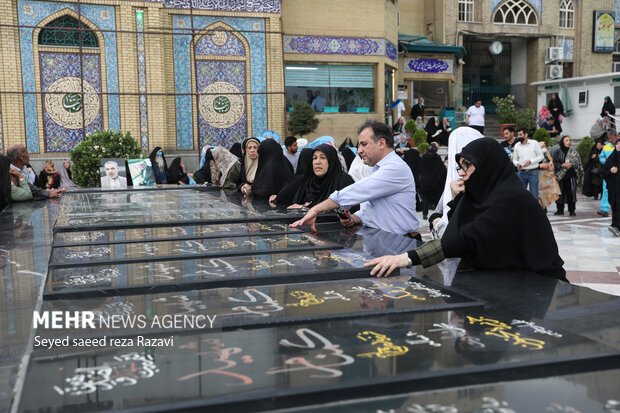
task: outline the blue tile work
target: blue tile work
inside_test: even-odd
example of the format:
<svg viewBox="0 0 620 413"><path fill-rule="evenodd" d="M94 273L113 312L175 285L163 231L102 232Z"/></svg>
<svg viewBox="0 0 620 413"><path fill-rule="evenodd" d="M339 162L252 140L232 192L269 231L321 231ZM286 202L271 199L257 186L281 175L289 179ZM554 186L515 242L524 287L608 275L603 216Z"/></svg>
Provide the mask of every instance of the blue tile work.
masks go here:
<svg viewBox="0 0 620 413"><path fill-rule="evenodd" d="M77 13L77 5L68 3L48 2L18 0L19 25L33 26L37 25L43 20L52 14L64 9L71 10ZM33 53L33 28L20 28L20 38L23 84L23 92L35 92L34 58ZM38 108L36 95L25 93L24 99L27 145L29 152L40 152L38 137ZM116 36L114 32L103 32L105 43L105 52L107 87L107 93L118 93L118 76L116 46ZM101 29L106 30L116 30L114 6L85 5L81 4L80 14ZM108 100L108 119L110 129L120 129L119 102L118 95L109 95Z"/></svg>
<svg viewBox="0 0 620 413"><path fill-rule="evenodd" d="M196 44L196 54L199 55L234 56L245 56L245 48L239 39L235 36L223 30L215 30L214 35L221 40L216 40L220 44L216 44L213 39L213 36L205 35L200 38Z"/></svg>
<svg viewBox="0 0 620 413"><path fill-rule="evenodd" d="M237 30L242 30L239 35L245 37L249 44L250 50L245 52L250 58L250 85L246 85L246 91L251 93L252 129L248 134L259 135L267 129L267 113L266 82L265 43L265 24L264 19L252 18L218 17L206 16L193 16L193 29L200 31L218 22L223 23ZM175 65L174 69L175 77L175 92L180 95L176 97L177 145L178 150L190 150L194 148L193 129L192 104L196 103L191 95L192 91L192 82L190 54L190 48L191 36L188 28L192 27L190 17L186 15L175 15L172 20L175 33L180 33L173 36Z"/></svg>
<svg viewBox="0 0 620 413"><path fill-rule="evenodd" d="M216 82L226 82L236 87L240 91L244 93L246 80L245 62L219 61L209 61L197 60L196 65L197 80L198 82L197 87L198 91L202 91L207 87ZM199 127L200 145L201 147L207 144L214 146L223 146L226 148L230 148L234 142L243 140L247 135L247 115L243 104L240 108L239 115L233 120L237 121L232 125L228 127L214 127L207 122L199 109ZM205 99L211 102L215 96L206 96ZM244 96L237 97L242 103L246 100ZM227 111L228 112L219 116L231 115L234 111ZM225 122L227 125L233 122Z"/></svg>
<svg viewBox="0 0 620 413"><path fill-rule="evenodd" d="M83 100L88 103L73 113L69 112L60 102L64 103L63 95L58 94L43 95L43 115L46 152L58 152L69 151L84 138L83 132L81 127L83 118L86 118L86 135L103 127L100 99L99 95L85 95ZM41 81L42 91L48 91L53 84L60 85L55 91L79 91L81 87L81 65L83 70L84 90L101 92L99 58L99 54L83 55L82 66L78 54L60 53L40 53ZM83 115L84 110L90 115ZM74 78L73 84L69 81Z"/></svg>
<svg viewBox="0 0 620 413"><path fill-rule="evenodd" d="M140 140L142 148L148 148L148 121L147 100L146 91L147 93L146 80L146 68L145 45L145 37L143 33L144 29L144 16L143 11L136 11L136 31L138 32L136 35L137 51L138 73L139 104L140 124Z"/></svg>
<svg viewBox="0 0 620 413"><path fill-rule="evenodd" d="M614 0L615 21L615 24L620 24L620 0Z"/></svg>
<svg viewBox="0 0 620 413"><path fill-rule="evenodd" d="M354 38L332 37L304 36L284 35L283 39L284 53L319 54L352 55L362 55L387 56L393 60L397 60L398 54L396 46L387 40L378 38Z"/></svg>
<svg viewBox="0 0 620 413"><path fill-rule="evenodd" d="M520 0L526 3L528 3L536 10L539 17L542 15L542 0ZM493 15L493 13L499 4L500 5L504 0L492 0L491 3L491 12Z"/></svg>
<svg viewBox="0 0 620 413"><path fill-rule="evenodd" d="M281 0L201 0L192 0L192 5L194 9L207 10L217 10L228 11L249 12L272 13L281 13ZM182 8L186 9L190 7L190 0L163 0L164 7L169 8Z"/></svg>

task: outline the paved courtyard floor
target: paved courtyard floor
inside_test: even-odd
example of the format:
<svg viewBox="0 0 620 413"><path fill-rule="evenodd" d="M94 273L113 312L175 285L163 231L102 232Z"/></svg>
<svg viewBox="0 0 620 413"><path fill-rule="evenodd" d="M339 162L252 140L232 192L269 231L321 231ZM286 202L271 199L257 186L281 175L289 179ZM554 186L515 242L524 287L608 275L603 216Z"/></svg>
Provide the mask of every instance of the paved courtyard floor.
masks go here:
<svg viewBox="0 0 620 413"><path fill-rule="evenodd" d="M574 284L586 286L595 290L620 296L620 237L615 237L608 229L612 216L605 218L596 213L600 208L600 200L596 200L579 195L576 210L576 216L569 216L566 206L564 216L555 216L556 208L555 203L549 207L547 215L551 223L557 241L561 256L564 261L568 280ZM422 214L418 212L418 217L423 226L421 232L425 240L430 239L428 223L422 219ZM506 244L506 248L519 248L519 246Z"/></svg>

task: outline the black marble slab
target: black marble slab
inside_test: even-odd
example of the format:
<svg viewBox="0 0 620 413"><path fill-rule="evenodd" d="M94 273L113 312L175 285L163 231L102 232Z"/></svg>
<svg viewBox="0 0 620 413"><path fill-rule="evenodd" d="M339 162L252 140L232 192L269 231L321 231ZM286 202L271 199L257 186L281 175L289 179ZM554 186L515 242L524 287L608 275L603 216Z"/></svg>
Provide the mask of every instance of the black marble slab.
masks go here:
<svg viewBox="0 0 620 413"><path fill-rule="evenodd" d="M166 227L106 230L79 232L62 232L55 234L53 246L77 246L109 244L137 243L155 241L204 239L225 237L232 238L253 235L267 235L295 233L302 232L298 229L289 228L287 223L275 221L263 223L257 222L233 224L223 224L184 226Z"/></svg>
<svg viewBox="0 0 620 413"><path fill-rule="evenodd" d="M207 317L224 329L295 323L311 320L321 320L364 316L377 311L383 313L420 312L480 306L484 303L423 281L409 281L409 277L401 276L388 279L369 278L306 283L187 291L180 293L149 294L100 298L44 301L40 311L91 311L100 327L95 330L74 329L70 331L71 336L89 337L162 333L162 328L150 328L153 319L172 314L199 316L202 320ZM52 329L39 328L37 334L49 338L68 334ZM110 320L117 320L119 325L110 326ZM119 328L121 320L126 323L124 328ZM136 320L145 322L136 324Z"/></svg>
<svg viewBox="0 0 620 413"><path fill-rule="evenodd" d="M348 250L316 250L298 252L262 253L258 255L240 255L222 258L210 258L138 263L90 266L50 269L43 299L74 298L119 295L155 293L210 288L251 286L285 282L292 283L366 277L370 271L362 266L372 257L359 252Z"/></svg>
<svg viewBox="0 0 620 413"><path fill-rule="evenodd" d="M341 248L341 245L330 240L330 233L323 234L322 239L310 233L293 233L289 234L272 234L231 238L227 237L191 240L160 241L120 244L105 244L85 246L53 247L48 268L80 267L86 265L115 264L145 262L153 262L177 260L196 258L225 258L240 255L247 256L268 253L288 253Z"/></svg>
<svg viewBox="0 0 620 413"><path fill-rule="evenodd" d="M210 406L210 410L245 411L294 406L353 398L360 395L373 396L474 384L509 376L515 380L620 367L620 351L576 334L551 330L534 320L528 320L534 324L523 327L513 324L514 319L498 317L494 312L465 309L461 311L444 311L410 314L379 315L352 319L307 323L246 331L212 332L201 330L186 334L171 334L160 337L161 341L147 341L143 335L125 343L106 338L97 346L86 347L83 354L63 355L64 343L59 343L56 356L38 355L36 345L30 359L18 411L23 412L50 410L58 412L119 409L142 411L157 409L177 410ZM68 336L68 347L79 345Z"/></svg>
<svg viewBox="0 0 620 413"><path fill-rule="evenodd" d="M307 248L294 252L271 249L261 253L255 252L247 255L202 259L192 258L181 261L177 258L169 261L120 264L83 265L79 267L63 268L50 268L44 298L49 299L89 297L169 292L208 288L256 286L260 285L307 282L368 277L370 269L364 267L364 263L376 256L405 252L419 244L416 240L377 230L362 228L355 231L344 229L338 224L319 224L321 231L315 235L306 232L305 237L314 237L323 243L338 243L341 249L318 249L311 251ZM335 226L339 227L339 231L327 230ZM411 270L399 270L403 272L415 272ZM119 244L110 248L121 248Z"/></svg>
<svg viewBox="0 0 620 413"><path fill-rule="evenodd" d="M620 369L527 380L488 383L483 385L467 386L424 392L417 392L404 395L386 396L369 399L361 397L359 401L354 400L290 409L278 410L279 413L291 413L295 412L314 413L336 412L341 413L384 413L391 412L406 413L527 413L538 412L561 413L616 413L620 411L620 390L617 385L620 381Z"/></svg>

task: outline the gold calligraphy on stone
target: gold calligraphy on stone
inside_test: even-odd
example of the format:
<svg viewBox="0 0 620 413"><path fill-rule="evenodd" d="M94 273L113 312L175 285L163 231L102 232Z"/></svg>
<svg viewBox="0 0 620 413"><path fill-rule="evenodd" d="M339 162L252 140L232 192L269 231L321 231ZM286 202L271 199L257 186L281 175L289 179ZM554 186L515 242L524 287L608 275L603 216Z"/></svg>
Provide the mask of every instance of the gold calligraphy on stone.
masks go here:
<svg viewBox="0 0 620 413"><path fill-rule="evenodd" d="M545 341L534 339L521 337L520 333L514 333L507 331L512 329L512 327L497 320L482 317L474 318L476 317L467 316L468 322L471 324L478 324L489 327L485 332L485 335L498 337L507 342L512 342L513 345L520 346L524 348L530 348L536 350L543 350L545 343Z"/></svg>
<svg viewBox="0 0 620 413"><path fill-rule="evenodd" d="M425 297L421 297L408 291L407 292L407 287L399 286L392 284L383 282L379 282L374 285L369 289L380 289L384 296L394 299L410 298L414 300L418 300L425 301L426 299ZM389 290L385 292L384 288Z"/></svg>
<svg viewBox="0 0 620 413"><path fill-rule="evenodd" d="M363 353L356 355L359 357L366 357L370 358L372 357L383 358L394 357L406 354L409 350L408 347L395 345L392 341L392 339L385 335L371 331L365 331L357 334L357 338L365 342L370 342L370 344L377 347L376 351L367 353Z"/></svg>
<svg viewBox="0 0 620 413"><path fill-rule="evenodd" d="M325 300L316 297L314 294L303 291L294 291L288 294L300 300L298 303L287 304L287 306L298 307L308 307L313 305L317 305L321 304L325 302Z"/></svg>

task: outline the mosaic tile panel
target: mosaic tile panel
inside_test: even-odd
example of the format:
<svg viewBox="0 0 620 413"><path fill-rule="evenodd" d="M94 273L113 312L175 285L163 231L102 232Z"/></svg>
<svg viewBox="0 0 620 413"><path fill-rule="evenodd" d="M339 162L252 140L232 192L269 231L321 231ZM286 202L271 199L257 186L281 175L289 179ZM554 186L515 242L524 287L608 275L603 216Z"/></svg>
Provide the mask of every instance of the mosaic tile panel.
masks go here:
<svg viewBox="0 0 620 413"><path fill-rule="evenodd" d="M520 0L526 3L529 3L537 12L540 17L542 13L542 0ZM504 0L492 0L491 3L491 12L493 13L495 10Z"/></svg>
<svg viewBox="0 0 620 413"><path fill-rule="evenodd" d="M615 24L620 24L620 0L614 0L614 4L615 20Z"/></svg>
<svg viewBox="0 0 620 413"><path fill-rule="evenodd" d="M423 58L413 58L409 59L405 59L404 66L404 72L433 73L454 73L454 63L453 59L445 59Z"/></svg>
<svg viewBox="0 0 620 413"><path fill-rule="evenodd" d="M143 33L144 29L144 16L143 11L136 11L136 31L138 32L136 35L138 72L138 86L140 94L139 99L140 128L141 146L144 148L148 148L148 121L147 98L146 94L147 90L146 83L146 68L145 45L145 37Z"/></svg>
<svg viewBox="0 0 620 413"><path fill-rule="evenodd" d="M60 152L69 151L84 138L82 124L86 125L86 135L102 128L101 100L99 95L101 91L99 54L82 55L82 64L78 54L60 53L40 53L41 85L43 92L56 92L43 95L43 115L46 152ZM82 86L85 94L81 96Z"/></svg>
<svg viewBox="0 0 620 413"><path fill-rule="evenodd" d="M398 56L398 51L396 46L387 40L378 38L355 38L333 37L303 36L283 36L284 52L289 53L318 54L357 55L387 56L393 60L397 60Z"/></svg>
<svg viewBox="0 0 620 413"><path fill-rule="evenodd" d="M210 10L236 11L249 12L274 13L281 13L281 0L237 0L233 1L229 0L192 0L193 9ZM190 0L163 0L164 7L169 8L190 8Z"/></svg>
<svg viewBox="0 0 620 413"><path fill-rule="evenodd" d="M567 60L573 60L574 58L574 39L572 38L559 38L558 41L558 47L562 47L564 52L564 59Z"/></svg>
<svg viewBox="0 0 620 413"><path fill-rule="evenodd" d="M197 30L202 30L216 23L221 22L237 30L242 30L242 34L250 45L250 67L245 69L250 71L250 85L246 85L247 92L251 92L252 128L248 133L254 135L261 135L267 128L267 113L266 82L265 43L265 24L264 19L250 18L237 18L231 17L221 18L209 16L193 16L193 27ZM178 34L174 35L175 81L175 92L182 95L176 97L177 143L177 149L182 150L193 149L193 129L192 106L195 100L191 97L192 89L192 82L190 52L191 35L188 28L192 27L189 16L175 15L173 19L173 27Z"/></svg>
<svg viewBox="0 0 620 413"><path fill-rule="evenodd" d="M71 10L77 13L77 5L68 3L31 1L25 0L17 0L18 7L19 25L35 26L52 14L65 9ZM24 92L36 92L35 83L33 45L33 29L28 27L20 28L20 38L23 85ZM38 137L38 107L36 95L25 93L24 100L27 145L29 152L40 152ZM116 45L116 36L114 32L104 32L107 88L107 93L119 93ZM82 4L80 8L80 14L99 28L103 30L116 30L114 6L86 5ZM110 129L120 129L119 99L118 95L109 95L107 99L108 103L108 119Z"/></svg>
<svg viewBox="0 0 620 413"><path fill-rule="evenodd" d="M197 90L204 93L221 93L221 95L201 95L199 99L199 125L200 147L206 145L230 147L235 142L245 138L247 131L246 100L244 95L231 93L245 92L245 84L246 74L244 62L203 61L199 60L196 62L197 84Z"/></svg>
<svg viewBox="0 0 620 413"><path fill-rule="evenodd" d="M230 33L223 30L216 30L210 35L205 35L200 38L196 44L196 47L195 51L197 55L235 56L245 56L245 48L240 40L235 36Z"/></svg>

